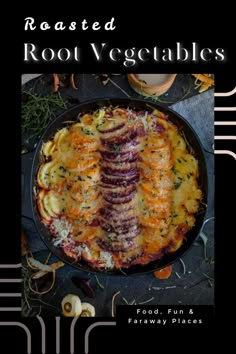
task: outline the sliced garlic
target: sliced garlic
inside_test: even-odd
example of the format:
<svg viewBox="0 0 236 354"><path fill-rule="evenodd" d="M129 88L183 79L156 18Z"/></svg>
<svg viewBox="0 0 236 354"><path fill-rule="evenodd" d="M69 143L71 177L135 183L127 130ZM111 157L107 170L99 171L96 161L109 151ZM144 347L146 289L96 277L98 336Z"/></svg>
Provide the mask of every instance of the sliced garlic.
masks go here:
<svg viewBox="0 0 236 354"><path fill-rule="evenodd" d="M95 310L94 306L88 303L82 303L82 311L80 316L83 317L95 317Z"/></svg>
<svg viewBox="0 0 236 354"><path fill-rule="evenodd" d="M66 317L79 317L82 311L82 307L80 299L77 295L69 294L63 298L61 305L63 314Z"/></svg>

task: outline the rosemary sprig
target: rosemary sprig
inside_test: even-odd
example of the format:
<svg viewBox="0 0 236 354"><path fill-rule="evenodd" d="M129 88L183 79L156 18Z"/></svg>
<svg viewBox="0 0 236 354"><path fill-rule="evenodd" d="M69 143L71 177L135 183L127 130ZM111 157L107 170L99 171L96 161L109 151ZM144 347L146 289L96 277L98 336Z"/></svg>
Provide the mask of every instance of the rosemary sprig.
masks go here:
<svg viewBox="0 0 236 354"><path fill-rule="evenodd" d="M51 94L44 96L38 94L31 91L23 91L22 93L23 95L21 111L21 119L22 133L26 136L28 141L40 136L42 132L50 121L51 119L55 117L56 110L61 109L67 108L68 104L62 97L59 92Z"/></svg>
<svg viewBox="0 0 236 354"><path fill-rule="evenodd" d="M60 314L60 309L54 306L47 302L43 301L41 297L39 296L34 296L29 286L30 279L32 274L33 274L33 272L27 265L26 267L22 266L22 286L23 284L22 291L22 311L21 313L23 317L30 317L35 316L40 313L42 309L42 305L44 305L43 307L47 306L51 308L52 309L56 310L56 313ZM35 284L37 291L37 284Z"/></svg>

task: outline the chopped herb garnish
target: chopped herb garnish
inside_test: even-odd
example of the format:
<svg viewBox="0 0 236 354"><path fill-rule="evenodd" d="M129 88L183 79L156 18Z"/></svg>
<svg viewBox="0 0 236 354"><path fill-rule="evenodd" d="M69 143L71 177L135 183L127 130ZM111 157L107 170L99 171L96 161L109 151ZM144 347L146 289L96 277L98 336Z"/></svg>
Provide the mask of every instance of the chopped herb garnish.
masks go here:
<svg viewBox="0 0 236 354"><path fill-rule="evenodd" d="M174 174L177 175L178 171L176 169L174 165L172 168L173 169L171 169Z"/></svg>
<svg viewBox="0 0 236 354"><path fill-rule="evenodd" d="M88 206L86 207L82 207L82 209L90 209L92 207Z"/></svg>
<svg viewBox="0 0 236 354"><path fill-rule="evenodd" d="M62 166L61 166L58 168L64 172L66 172L68 170Z"/></svg>
<svg viewBox="0 0 236 354"><path fill-rule="evenodd" d="M64 178L66 177L63 175L59 175L59 177Z"/></svg>
<svg viewBox="0 0 236 354"><path fill-rule="evenodd" d="M92 177L88 175L87 178L92 179Z"/></svg>
<svg viewBox="0 0 236 354"><path fill-rule="evenodd" d="M119 145L115 144L111 145L110 144L109 149L112 151L117 152L121 152L121 149Z"/></svg>
<svg viewBox="0 0 236 354"><path fill-rule="evenodd" d="M181 159L177 159L178 162L181 163L182 163Z"/></svg>
<svg viewBox="0 0 236 354"><path fill-rule="evenodd" d="M83 177L79 176L77 177L79 181L83 181L85 180L81 178Z"/></svg>
<svg viewBox="0 0 236 354"><path fill-rule="evenodd" d="M176 190L181 186L182 182L183 181L178 181L180 182L175 182L174 185L174 190Z"/></svg>
<svg viewBox="0 0 236 354"><path fill-rule="evenodd" d="M99 110L97 111L96 111L94 115L96 118L99 117L100 113L100 110Z"/></svg>
<svg viewBox="0 0 236 354"><path fill-rule="evenodd" d="M193 171L192 173L191 171L188 175L187 173L187 178L190 179L190 177L194 175Z"/></svg>
<svg viewBox="0 0 236 354"><path fill-rule="evenodd" d="M74 236L76 237L82 234L83 232L84 231L81 231L77 232Z"/></svg>
<svg viewBox="0 0 236 354"><path fill-rule="evenodd" d="M85 129L82 127L81 129L85 135L94 135L94 133L87 129Z"/></svg>

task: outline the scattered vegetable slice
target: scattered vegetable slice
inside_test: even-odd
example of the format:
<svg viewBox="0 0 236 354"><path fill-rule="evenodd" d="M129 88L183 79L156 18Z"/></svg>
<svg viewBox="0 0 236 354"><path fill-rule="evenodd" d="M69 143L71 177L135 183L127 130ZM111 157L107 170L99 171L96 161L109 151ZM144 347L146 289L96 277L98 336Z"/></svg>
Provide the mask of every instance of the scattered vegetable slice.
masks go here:
<svg viewBox="0 0 236 354"><path fill-rule="evenodd" d="M196 87L194 88L198 89L199 93L206 91L209 88L213 85L214 85L214 79L210 78L211 74L191 74L196 78L195 83Z"/></svg>
<svg viewBox="0 0 236 354"><path fill-rule="evenodd" d="M95 317L95 310L94 306L88 303L82 303L82 311L80 316L83 317Z"/></svg>
<svg viewBox="0 0 236 354"><path fill-rule="evenodd" d="M53 74L53 80L54 78L53 87L53 92L57 92L59 88L60 84L60 82L58 74Z"/></svg>
<svg viewBox="0 0 236 354"><path fill-rule="evenodd" d="M63 299L61 304L62 308L63 315L66 317L79 317L82 311L82 306L80 298L76 295L72 294L67 294Z"/></svg>
<svg viewBox="0 0 236 354"><path fill-rule="evenodd" d="M43 295L49 292L53 287L55 283L55 278L56 272L55 271L51 272L47 272L42 279L42 277L36 279L35 277L34 279L34 274L31 275L29 279L29 287L32 292L33 293L39 295ZM50 278L52 274L52 279L49 279L49 276Z"/></svg>
<svg viewBox="0 0 236 354"><path fill-rule="evenodd" d="M154 272L154 276L157 278L162 279L167 279L171 276L172 270L172 265L170 265L166 267Z"/></svg>
<svg viewBox="0 0 236 354"><path fill-rule="evenodd" d="M95 292L93 288L92 288L90 283L90 279L85 279L75 276L73 276L71 280L72 280L73 284L78 288L82 290L85 295L91 298L94 298L95 296Z"/></svg>

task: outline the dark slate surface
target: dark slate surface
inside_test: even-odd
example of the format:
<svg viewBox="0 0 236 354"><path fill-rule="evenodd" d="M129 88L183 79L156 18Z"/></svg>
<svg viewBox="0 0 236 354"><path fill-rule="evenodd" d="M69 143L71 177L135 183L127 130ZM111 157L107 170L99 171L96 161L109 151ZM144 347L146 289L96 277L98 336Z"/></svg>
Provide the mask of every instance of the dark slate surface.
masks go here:
<svg viewBox="0 0 236 354"><path fill-rule="evenodd" d="M55 307L53 308L33 301L34 309L33 314L40 312L44 315L60 313L60 303L64 295L70 293L78 294L82 300L92 303L96 308L97 316L111 316L111 305L112 297L117 291L121 291L116 300L116 304L133 303L137 304L148 301L149 305L162 304L214 304L214 298L214 180L214 157L212 153L214 126L213 122L214 118L213 113L214 100L213 89L199 95L194 88L194 79L189 75L179 74L167 94L159 99L166 101L179 103L165 103L188 120L199 136L205 151L205 155L207 163L209 188L207 216L210 220L204 227L203 231L207 237L207 259L204 258L203 242L200 238L182 258L183 263L179 260L174 263L171 277L166 280L159 280L151 274L128 276L113 276L101 275L97 276L104 289L100 288L94 275L79 271L70 266L66 265L57 272L56 284L50 293L40 299ZM90 99L106 97L132 97L141 98L129 86L125 75L111 77L111 81L104 87L101 82L95 75L80 74L76 77L78 81L78 91L67 89L61 93L67 97L71 96L82 102ZM22 217L22 225L28 237L29 247L36 259L44 261L49 253L37 232L31 220ZM95 298L90 299L79 289L74 286L70 278L74 275L89 279L96 293ZM45 89L42 83L42 79L35 79L24 86L25 89L34 86L38 92L50 92L50 85ZM53 255L49 263L57 260ZM185 95L190 98L181 100Z"/></svg>

